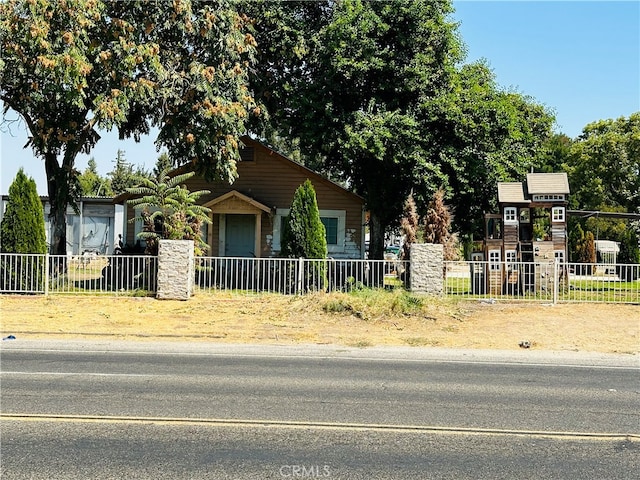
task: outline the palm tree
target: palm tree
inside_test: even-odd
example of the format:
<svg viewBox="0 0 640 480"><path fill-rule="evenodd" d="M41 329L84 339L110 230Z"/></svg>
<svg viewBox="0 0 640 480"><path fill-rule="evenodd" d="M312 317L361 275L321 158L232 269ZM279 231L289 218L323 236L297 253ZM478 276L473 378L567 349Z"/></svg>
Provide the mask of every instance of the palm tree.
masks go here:
<svg viewBox="0 0 640 480"><path fill-rule="evenodd" d="M207 190L191 192L182 183L194 176L194 171L170 177L169 172L166 168L154 179L144 178L140 186L127 189L127 192L138 197L128 202L132 206L142 207L140 215L136 217L131 221L143 221L143 231L138 234L138 238L146 241L147 245L146 253L157 254L158 240L163 239L170 239L179 240L186 239L194 241L197 255L201 255L207 247L201 236L201 225L211 223L209 216L211 210L197 203L200 197L211 192Z"/></svg>

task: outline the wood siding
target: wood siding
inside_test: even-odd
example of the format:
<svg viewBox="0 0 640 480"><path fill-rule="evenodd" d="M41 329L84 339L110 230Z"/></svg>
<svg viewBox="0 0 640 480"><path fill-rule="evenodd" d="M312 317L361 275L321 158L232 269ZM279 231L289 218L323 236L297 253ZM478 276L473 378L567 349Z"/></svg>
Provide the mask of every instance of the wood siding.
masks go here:
<svg viewBox="0 0 640 480"><path fill-rule="evenodd" d="M312 182L317 196L319 210L338 210L346 212L345 225L345 243L351 242L351 248L347 256L361 258L363 249L361 243L363 224L363 202L362 198L325 179L318 174L292 161L263 145L248 138L242 138L245 145L254 151L253 161L242 161L237 164L238 177L232 185L222 181L207 182L202 177L193 177L185 183L191 191L202 190L210 190L210 194L201 197L200 202L204 204L229 192L235 190L271 208L272 214L262 213L261 248L261 256L272 256L270 246L273 229L273 217L277 208L289 209L291 205L295 190L308 179ZM208 238L211 247L210 255L218 256L218 242L220 216L216 214L213 218L213 224L208 227L210 232ZM133 224L128 225L126 243L135 244ZM133 218L133 209L127 208L127 218Z"/></svg>

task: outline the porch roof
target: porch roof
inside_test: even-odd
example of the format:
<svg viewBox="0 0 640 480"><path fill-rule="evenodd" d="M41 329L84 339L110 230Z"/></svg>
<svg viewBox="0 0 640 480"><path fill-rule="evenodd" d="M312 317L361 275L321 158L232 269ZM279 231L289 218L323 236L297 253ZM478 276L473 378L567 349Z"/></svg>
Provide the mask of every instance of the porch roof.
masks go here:
<svg viewBox="0 0 640 480"><path fill-rule="evenodd" d="M248 209L255 211L262 211L267 213L271 213L271 208L254 199L235 190L232 190L204 204L204 206L210 208L215 213L231 213L245 211Z"/></svg>

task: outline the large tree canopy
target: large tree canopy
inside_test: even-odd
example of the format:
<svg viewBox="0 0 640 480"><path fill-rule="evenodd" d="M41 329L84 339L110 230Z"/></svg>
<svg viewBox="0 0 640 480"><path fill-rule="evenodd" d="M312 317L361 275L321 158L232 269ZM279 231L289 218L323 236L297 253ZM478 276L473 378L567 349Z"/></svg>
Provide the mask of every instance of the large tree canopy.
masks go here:
<svg viewBox="0 0 640 480"><path fill-rule="evenodd" d="M572 195L578 207L589 210L597 210L604 206L615 207L622 207L628 212L640 213L640 112L631 115L627 118L601 120L585 126L582 133L573 143L570 149L571 153L567 162Z"/></svg>
<svg viewBox="0 0 640 480"><path fill-rule="evenodd" d="M482 62L463 66L457 71L447 92L425 106L422 119L423 135L429 140L426 147L431 163L443 176L443 186L449 190L450 203L454 206L456 228L461 232L482 234L483 214L495 210L497 181L522 180L531 167L537 164L544 145L551 132L554 119L545 107L538 104L531 98L515 92L502 89L497 85L494 73Z"/></svg>
<svg viewBox="0 0 640 480"><path fill-rule="evenodd" d="M520 94L499 89L490 70L483 64L461 66L464 49L455 24L449 17L453 10L450 0L431 1L403 0L383 2L344 0L339 2L320 2L313 7L295 2L279 8L282 15L256 23L257 39L266 38L263 25L283 33L285 41L272 43L272 49L260 50L261 64L277 65L276 53L285 50L285 42L293 48L282 56L294 65L279 76L275 73L254 82L257 91L261 92L271 120L283 137L289 135L300 139L300 149L308 164L344 182L365 198L370 214L370 258L382 258L385 230L399 224L405 199L412 189L419 208L424 209L437 188L444 187L456 210L455 224L459 230L470 232L481 223L483 211L491 209L495 196L495 182L521 176L529 169L542 139L549 133L553 118L544 108Z"/></svg>
<svg viewBox="0 0 640 480"><path fill-rule="evenodd" d="M106 2L99 0L9 0L0 4L0 48L3 53L0 63L0 96L6 112L10 109L18 113L28 127L30 147L45 163L53 224L52 252L65 253L65 213L67 204L73 203L78 194L74 162L78 153L88 153L99 139L97 129L118 128L121 138L139 137L158 127L157 148L166 147L175 164L193 163L194 169L208 177L234 178L239 136L245 133L247 119L258 112L247 83L256 44L247 17L238 14L230 1Z"/></svg>
<svg viewBox="0 0 640 480"><path fill-rule="evenodd" d="M451 8L447 1L424 2L413 1L366 2L347 0L333 4L330 18L308 42L309 50L305 58L304 74L300 81L290 83L288 87L298 91L286 110L291 131L301 139L301 145L310 157L322 160L316 166L341 178L364 197L370 210L371 258L382 258L385 228L400 218L404 201L413 186L416 175L429 169L420 153L420 129L415 117L421 103L438 94L446 86L454 64L460 57L460 46L453 23L445 19Z"/></svg>

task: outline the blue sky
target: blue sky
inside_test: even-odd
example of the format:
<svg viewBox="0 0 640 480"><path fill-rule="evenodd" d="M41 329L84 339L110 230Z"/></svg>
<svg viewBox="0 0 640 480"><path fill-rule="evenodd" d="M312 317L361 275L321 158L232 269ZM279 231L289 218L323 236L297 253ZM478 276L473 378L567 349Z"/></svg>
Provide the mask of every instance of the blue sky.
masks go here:
<svg viewBox="0 0 640 480"><path fill-rule="evenodd" d="M499 85L532 97L555 112L557 120L556 130L576 138L584 126L596 120L622 117L640 111L640 1L539 1L535 2L466 0L453 2L456 10L453 18L460 23L459 32L467 47L467 63L484 58L495 73ZM47 195L43 162L33 157L31 151L22 148L26 141L26 130L22 124L8 132L4 127L0 133L0 192L5 195L19 167L35 179L40 195ZM105 132L90 156L79 156L75 167L83 171L91 155L97 160L99 173L103 175L112 170L118 149L124 150L127 161L152 170L158 155L151 137L145 138L139 145L132 141L118 141L117 134ZM10 111L9 118L17 118Z"/></svg>

